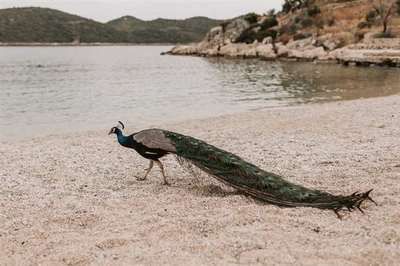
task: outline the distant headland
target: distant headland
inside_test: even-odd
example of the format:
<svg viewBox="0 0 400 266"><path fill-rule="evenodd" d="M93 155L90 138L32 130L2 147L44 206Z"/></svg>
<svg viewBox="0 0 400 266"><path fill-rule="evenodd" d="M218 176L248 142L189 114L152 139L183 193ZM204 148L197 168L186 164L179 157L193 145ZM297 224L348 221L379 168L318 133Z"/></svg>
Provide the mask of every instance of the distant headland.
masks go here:
<svg viewBox="0 0 400 266"><path fill-rule="evenodd" d="M89 19L48 8L30 7L26 8L16 8L0 9L0 45L6 46L11 45L17 46L21 45L42 46L46 45L51 46L94 45L137 44L171 44L195 42L200 41L209 30L211 28L219 25L222 21L212 19L205 17L194 17L182 20L163 19L161 18L149 21L142 20L131 16L124 16L106 23L102 23Z"/></svg>

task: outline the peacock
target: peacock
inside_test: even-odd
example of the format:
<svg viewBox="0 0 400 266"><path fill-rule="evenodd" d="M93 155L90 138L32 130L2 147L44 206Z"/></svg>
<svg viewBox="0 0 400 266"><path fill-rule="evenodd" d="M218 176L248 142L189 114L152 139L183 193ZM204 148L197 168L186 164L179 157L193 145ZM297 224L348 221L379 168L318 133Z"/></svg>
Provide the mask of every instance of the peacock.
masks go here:
<svg viewBox="0 0 400 266"><path fill-rule="evenodd" d="M154 163L158 165L161 171L165 185L169 185L163 165L159 159L169 154L175 154L179 159L190 163L211 176L243 193L268 203L284 207L311 207L332 210L340 217L339 211L346 210L352 211L356 208L362 212L361 205L365 200L369 200L375 203L370 196L372 189L362 193L356 192L350 195L335 195L322 191L314 189L310 189L303 186L292 183L280 176L263 170L256 166L242 159L236 155L216 147L196 138L161 129L148 129L126 136L123 133L125 126L120 120L118 125L111 128L109 134L116 134L118 141L122 146L136 150L139 154L150 161L149 167L146 170L144 176L137 180L145 180L153 167Z"/></svg>

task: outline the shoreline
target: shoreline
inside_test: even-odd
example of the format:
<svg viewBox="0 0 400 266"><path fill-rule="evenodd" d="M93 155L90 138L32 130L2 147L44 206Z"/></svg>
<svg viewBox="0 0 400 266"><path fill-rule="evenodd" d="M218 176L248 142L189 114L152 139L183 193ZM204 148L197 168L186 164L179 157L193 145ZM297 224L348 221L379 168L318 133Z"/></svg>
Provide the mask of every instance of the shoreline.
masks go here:
<svg viewBox="0 0 400 266"><path fill-rule="evenodd" d="M316 46L317 41L312 37L304 39L290 42L286 45L279 43L275 44L267 43L255 43L251 44L237 43L229 43L221 45L217 45L205 41L198 43L187 45L178 45L174 47L169 51L162 53L162 55L178 55L208 57L217 57L247 59L258 59L270 61L282 60L283 61L297 61L323 63L337 63L346 66L361 66L365 67L374 66L400 67L400 38L386 39L377 39L363 43L354 44L339 48L328 50L321 46Z"/></svg>
<svg viewBox="0 0 400 266"><path fill-rule="evenodd" d="M281 208L263 203L236 193L207 176L194 177L180 167L171 155L163 161L172 187L161 186L161 176L157 168L152 171L148 180L139 183L134 176L141 176L148 163L133 151L120 147L114 137L106 136L103 131L96 131L36 138L15 143L3 143L0 147L0 177L3 184L0 188L1 262L5 264L64 264L79 265L96 264L119 265L124 264L173 265L228 264L254 264L355 265L376 264L395 265L400 259L400 183L400 141L400 94L386 97L279 108L187 121L158 126L167 129L193 136L236 154L268 171L280 174L290 181L337 194L345 194L374 188L372 196L380 205L366 204L365 214L354 212L339 220L333 212L309 208ZM127 132L140 131L130 122Z"/></svg>
<svg viewBox="0 0 400 266"><path fill-rule="evenodd" d="M217 119L229 119L230 117L248 115L258 112L281 111L289 111L298 108L303 108L307 106L320 106L320 105L349 102L355 102L359 101L372 100L376 98L385 98L394 96L395 97L400 94L396 93L394 94L363 98L353 99L335 100L323 102L315 102L311 103L279 106L263 107L251 110L215 115L217 116L207 116L195 118L189 118L181 120L167 122L162 124L155 122L148 125L142 124L140 128L136 128L136 132L143 129L148 128L179 125L187 123L211 121ZM62 130L54 131L50 131L42 134L38 134L28 138L24 135L9 137L0 136L0 144L9 144L24 141L42 141L47 138L78 137L82 135L92 134L101 135L110 129L108 128L100 128L98 127L94 129L79 129L75 131L62 132Z"/></svg>

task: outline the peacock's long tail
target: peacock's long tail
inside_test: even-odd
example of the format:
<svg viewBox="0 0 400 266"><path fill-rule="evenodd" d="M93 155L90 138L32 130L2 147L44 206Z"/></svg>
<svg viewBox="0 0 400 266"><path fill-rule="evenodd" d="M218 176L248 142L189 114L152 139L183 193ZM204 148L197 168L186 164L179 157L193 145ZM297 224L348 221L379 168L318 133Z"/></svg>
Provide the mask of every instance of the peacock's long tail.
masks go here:
<svg viewBox="0 0 400 266"><path fill-rule="evenodd" d="M311 207L334 210L336 213L341 209L346 208L350 211L357 207L361 212L360 204L367 199L372 200L369 195L372 190L362 193L357 192L347 196L335 195L325 192L308 188L288 182L280 176L265 171L233 154L215 147L197 139L172 132L165 132L166 137L171 140L175 147L177 156L181 157L190 162L205 172L213 176L219 180L241 191L254 197L275 205L290 207Z"/></svg>

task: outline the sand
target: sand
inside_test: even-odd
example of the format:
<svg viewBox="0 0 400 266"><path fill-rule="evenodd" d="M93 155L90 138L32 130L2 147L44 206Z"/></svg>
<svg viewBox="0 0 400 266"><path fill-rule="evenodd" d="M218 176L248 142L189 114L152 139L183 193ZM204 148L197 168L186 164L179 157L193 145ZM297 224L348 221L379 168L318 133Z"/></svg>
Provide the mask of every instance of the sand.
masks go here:
<svg viewBox="0 0 400 266"><path fill-rule="evenodd" d="M134 178L143 174L148 162L134 152L118 145L115 138L106 134L112 125L105 125L105 130L61 136L51 136L14 142L2 142L0 148L0 265L7 265L222 265L290 265L396 265L400 258L400 95L390 97L273 109L156 126L195 136L219 147L233 152L265 169L282 175L293 182L339 194L374 189L372 196L380 204L365 203L365 215L359 212L347 213L340 221L333 212L310 208L281 208L263 203L237 193L206 176L196 177L182 169L172 156L163 160L172 186L163 186L160 171L155 168L146 181L139 182ZM130 132L138 131L133 121L126 121Z"/></svg>

